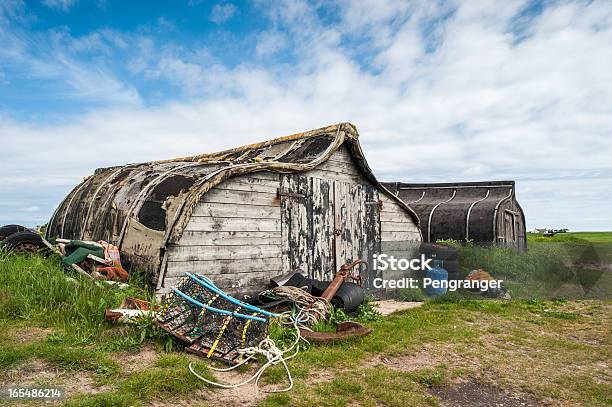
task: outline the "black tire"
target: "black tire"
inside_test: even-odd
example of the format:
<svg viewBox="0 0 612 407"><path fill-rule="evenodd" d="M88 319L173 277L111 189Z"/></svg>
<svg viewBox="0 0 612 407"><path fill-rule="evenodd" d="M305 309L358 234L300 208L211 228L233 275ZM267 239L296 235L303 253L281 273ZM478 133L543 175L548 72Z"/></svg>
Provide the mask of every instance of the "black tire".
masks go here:
<svg viewBox="0 0 612 407"><path fill-rule="evenodd" d="M444 261L451 260L458 260L458 250L453 247L439 244L431 243L422 243L420 246L420 253L424 254L426 257Z"/></svg>
<svg viewBox="0 0 612 407"><path fill-rule="evenodd" d="M23 226L19 225L11 224L13 225L7 225L0 227L0 241L2 241L7 237L15 233L27 230L27 228Z"/></svg>
<svg viewBox="0 0 612 407"><path fill-rule="evenodd" d="M47 247L43 243L42 237L36 233L27 230L12 234L4 239L4 246L8 249L16 253L36 253Z"/></svg>

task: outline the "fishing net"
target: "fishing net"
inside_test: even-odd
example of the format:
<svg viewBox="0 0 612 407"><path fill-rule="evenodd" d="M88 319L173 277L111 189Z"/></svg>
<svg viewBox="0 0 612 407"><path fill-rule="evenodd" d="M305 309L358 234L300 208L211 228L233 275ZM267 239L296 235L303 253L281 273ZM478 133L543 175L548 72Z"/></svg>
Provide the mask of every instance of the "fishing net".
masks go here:
<svg viewBox="0 0 612 407"><path fill-rule="evenodd" d="M228 300L218 293L219 288L212 288L205 286L189 277L185 277L178 282L175 288L188 298L182 296L174 291L166 296L157 317L158 324L172 334L191 345L188 350L194 353L202 354L208 357L236 363L241 356L239 350L245 348L258 345L266 335L267 325L265 317L256 312L250 311ZM234 315L226 315L217 310L222 310L234 313ZM196 276L203 280L204 276ZM245 318L249 316L257 319Z"/></svg>

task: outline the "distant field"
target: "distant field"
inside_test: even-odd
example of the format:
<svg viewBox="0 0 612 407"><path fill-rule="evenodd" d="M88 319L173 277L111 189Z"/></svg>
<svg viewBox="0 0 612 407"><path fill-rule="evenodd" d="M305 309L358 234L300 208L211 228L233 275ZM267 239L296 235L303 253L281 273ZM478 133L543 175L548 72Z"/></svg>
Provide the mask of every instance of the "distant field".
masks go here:
<svg viewBox="0 0 612 407"><path fill-rule="evenodd" d="M527 233L528 244L530 249L534 249L542 245L548 247L556 247L568 253L573 251L575 255L582 253L595 262L602 262L608 264L612 264L612 232L572 232L570 233L560 233L551 237L547 237L537 234Z"/></svg>
<svg viewBox="0 0 612 407"><path fill-rule="evenodd" d="M528 241L534 241L543 242L545 241L556 242L587 241L593 243L607 243L612 244L612 232L570 232L568 233L560 233L550 237L546 237L539 234L529 233L527 235Z"/></svg>

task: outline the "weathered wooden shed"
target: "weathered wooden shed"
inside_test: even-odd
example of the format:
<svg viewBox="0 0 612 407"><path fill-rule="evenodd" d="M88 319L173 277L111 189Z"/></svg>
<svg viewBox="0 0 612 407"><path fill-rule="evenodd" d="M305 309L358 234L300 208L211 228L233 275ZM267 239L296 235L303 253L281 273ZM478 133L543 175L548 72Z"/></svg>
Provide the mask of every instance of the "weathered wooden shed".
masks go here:
<svg viewBox="0 0 612 407"><path fill-rule="evenodd" d="M462 241L470 240L480 243L492 243L522 250L527 248L525 219L523 211L516 198L514 181L492 181L484 182L417 184L396 182L384 184L418 214L423 238L427 242L435 242L442 239L452 239Z"/></svg>
<svg viewBox="0 0 612 407"><path fill-rule="evenodd" d="M271 277L298 269L315 278L329 280L340 265L358 258L372 260L373 254L388 249L403 251L407 257L421 238L417 214L376 180L366 161L358 141L358 133L351 123L343 123L225 151L171 160L128 165L98 170L73 189L58 207L48 225L47 237L89 240L106 240L119 246L123 257L132 268L146 269L160 292L165 292L186 272L202 273L230 292L260 290L267 286ZM368 287L376 275L369 272Z"/></svg>

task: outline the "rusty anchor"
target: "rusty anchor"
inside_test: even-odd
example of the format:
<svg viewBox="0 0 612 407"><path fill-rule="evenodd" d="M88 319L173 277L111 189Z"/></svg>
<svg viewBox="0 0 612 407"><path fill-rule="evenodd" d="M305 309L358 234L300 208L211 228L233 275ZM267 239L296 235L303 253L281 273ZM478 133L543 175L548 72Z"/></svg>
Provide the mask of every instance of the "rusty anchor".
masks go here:
<svg viewBox="0 0 612 407"><path fill-rule="evenodd" d="M300 335L310 342L317 343L329 343L355 337L364 336L370 334L373 330L358 323L353 321L344 321L337 324L335 333L329 332L316 332L304 328L300 328ZM342 265L339 271L335 274L334 279L320 297L328 302L332 299L342 284L348 280L353 280L361 287L363 280L359 272L355 275L350 271L360 264L364 264L366 273L369 267L366 261L359 259L350 263Z"/></svg>

